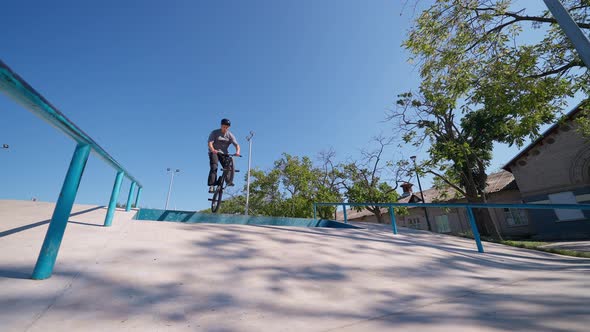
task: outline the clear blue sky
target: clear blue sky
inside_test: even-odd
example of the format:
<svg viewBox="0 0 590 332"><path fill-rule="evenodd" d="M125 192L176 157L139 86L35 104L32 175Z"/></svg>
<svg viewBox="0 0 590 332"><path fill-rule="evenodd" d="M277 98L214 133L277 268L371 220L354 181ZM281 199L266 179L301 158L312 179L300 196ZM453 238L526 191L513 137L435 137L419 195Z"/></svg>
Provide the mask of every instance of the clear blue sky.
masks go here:
<svg viewBox="0 0 590 332"><path fill-rule="evenodd" d="M340 160L358 157L359 151L377 134L393 135L393 123L382 123L385 111L394 105L397 94L417 87L418 72L406 62L407 55L400 45L412 20L412 8L406 8L402 14L401 1L376 0L364 1L322 0L287 1L263 0L241 1L113 1L89 2L55 0L11 2L3 5L0 29L5 34L0 47L1 58L125 166L144 185L143 206L162 208L164 204L168 185L167 166L183 171L175 180L171 202L171 208L196 210L208 207L206 181L208 169L206 140L210 131L218 127L222 116L232 119L232 130L247 155L246 134L255 130L253 166L268 170L283 152L314 157L321 151L333 148ZM27 199L56 201L75 144L64 135L2 95L0 99L0 143L11 144L10 152L0 151L0 199ZM91 155L77 198L78 203L107 204L116 173L102 161ZM518 151L501 146L496 152L492 170L497 169ZM402 151L390 149L390 159L406 158L417 151L407 148ZM120 201L126 200L129 182L125 180ZM248 158L241 158L237 165L245 172ZM424 187L430 186L430 179L424 179ZM237 186L244 185L240 175Z"/></svg>

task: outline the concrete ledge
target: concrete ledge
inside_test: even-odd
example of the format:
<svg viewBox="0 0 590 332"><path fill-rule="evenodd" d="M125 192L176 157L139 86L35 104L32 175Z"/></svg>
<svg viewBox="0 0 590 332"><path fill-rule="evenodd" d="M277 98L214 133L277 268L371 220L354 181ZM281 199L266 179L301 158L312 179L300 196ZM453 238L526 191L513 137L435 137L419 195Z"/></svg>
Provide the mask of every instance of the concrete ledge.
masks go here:
<svg viewBox="0 0 590 332"><path fill-rule="evenodd" d="M326 220L322 219L318 220L299 218L271 217L220 214L200 213L192 211L163 210L155 209L140 209L133 219L139 220L168 221L190 223L232 224L253 225L293 226L298 227L317 227L340 228L359 228L355 226L331 220Z"/></svg>

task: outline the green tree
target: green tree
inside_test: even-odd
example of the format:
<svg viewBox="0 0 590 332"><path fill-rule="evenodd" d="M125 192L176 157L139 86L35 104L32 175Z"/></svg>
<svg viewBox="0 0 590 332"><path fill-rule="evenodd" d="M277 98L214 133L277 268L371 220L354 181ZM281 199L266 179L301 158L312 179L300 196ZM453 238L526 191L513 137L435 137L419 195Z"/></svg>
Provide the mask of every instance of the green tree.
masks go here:
<svg viewBox="0 0 590 332"><path fill-rule="evenodd" d="M578 92L586 94L588 86L588 73L571 44L548 12L532 13L528 10L516 8L512 0L438 0L418 17L404 45L411 53L410 60L418 64L422 83L417 90L399 95L398 106L389 117L404 131L404 141L420 146L427 142L430 159L420 165L420 169L433 174L462 194L471 202L485 201L484 191L487 175L486 171L492 157L493 144L497 142L520 146L528 139L537 138L542 125L556 121L568 99ZM588 18L589 1L564 0L565 4L583 29L589 29ZM537 41L523 43L522 31L531 28L538 32ZM480 211L489 232L497 227L490 227L485 211Z"/></svg>
<svg viewBox="0 0 590 332"><path fill-rule="evenodd" d="M316 181L319 175L314 168L311 159L306 156L300 158L284 153L281 159L275 161L275 170L279 170L281 187L284 193L284 201L282 205L286 210L283 212L290 216L295 216L308 217L312 216L311 208L313 201Z"/></svg>
<svg viewBox="0 0 590 332"><path fill-rule="evenodd" d="M222 204L220 207L219 212L225 214L244 214L245 210L245 195L241 193L239 194L231 195L227 198L223 200Z"/></svg>
<svg viewBox="0 0 590 332"><path fill-rule="evenodd" d="M587 99L581 103L580 108L586 110L579 113L575 120L577 125L576 130L585 138L587 142L590 142L590 110L590 99Z"/></svg>
<svg viewBox="0 0 590 332"><path fill-rule="evenodd" d="M249 202L251 214L255 215L276 216L281 216L283 211L282 210L284 200L282 192L280 190L280 172L275 169L265 172L257 168L251 170L250 198Z"/></svg>
<svg viewBox="0 0 590 332"><path fill-rule="evenodd" d="M589 76L585 67L571 43L548 11L534 12L530 9L522 8L512 0L438 0L418 17L404 45L412 53L411 60L419 62L422 77L442 86L453 87L456 92L467 90L467 104L480 103L487 108L516 108L519 113L524 109L538 113L554 111L563 105L564 99L579 91L587 93ZM589 17L590 2L586 0L561 0L581 29L590 30ZM530 127L523 126L526 132L508 136L508 140L517 140L529 134L536 126L532 122ZM521 36L526 29L529 37ZM536 37L531 37L531 31L536 32ZM525 125L517 120L515 124ZM521 6L527 2L518 2Z"/></svg>
<svg viewBox="0 0 590 332"><path fill-rule="evenodd" d="M322 201L342 201L341 196L336 185L335 170L329 167L316 167L308 156L300 157L284 153L281 158L274 162L274 167L268 171L257 169L251 170L250 201L249 199L250 214L255 215L309 218L313 216L313 202ZM222 205L222 212L227 213L232 213L239 210L240 204L245 205L245 195L241 194L233 198L231 203L224 209L225 201ZM318 216L325 219L333 217L335 208L331 207L320 207L318 211Z"/></svg>

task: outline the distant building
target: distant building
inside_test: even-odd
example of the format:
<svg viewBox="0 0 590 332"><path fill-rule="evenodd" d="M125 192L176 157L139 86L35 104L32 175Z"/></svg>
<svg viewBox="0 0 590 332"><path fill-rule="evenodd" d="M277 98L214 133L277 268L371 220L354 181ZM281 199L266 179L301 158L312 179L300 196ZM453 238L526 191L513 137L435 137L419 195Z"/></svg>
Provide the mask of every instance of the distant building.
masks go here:
<svg viewBox="0 0 590 332"><path fill-rule="evenodd" d="M590 140L579 133L574 119L581 114L581 108L577 107L561 121L551 127L504 166L502 171L488 175L485 192L488 203L511 203L564 204L590 203ZM532 237L537 239L552 240L564 239L568 240L590 238L590 210L490 209L490 214L502 235L507 237L520 238ZM471 232L465 209L451 209L429 208L428 212L432 230L436 232L457 234ZM409 215L397 217L398 226L428 230L424 209L420 207L408 208ZM425 202L463 202L467 201L454 189L445 190L429 189L422 192ZM412 191L413 184L406 183L401 186L404 191L399 203L422 203L421 193ZM376 222L374 215L366 210L360 212L348 211L348 220ZM478 223L481 232L491 234L496 231ZM387 209L383 209L384 220L391 221ZM341 211L336 217L342 221Z"/></svg>
<svg viewBox="0 0 590 332"><path fill-rule="evenodd" d="M528 203L567 204L590 203L590 141L579 133L574 119L580 115L581 109L578 107L566 115L565 119L554 125L507 163L503 168L513 174L524 201ZM529 215L532 222L532 232L535 238L544 239L577 239L590 237L590 210L565 210L530 210Z"/></svg>
<svg viewBox="0 0 590 332"><path fill-rule="evenodd" d="M427 208L432 231L440 233L463 234L472 232L465 209L455 209ZM522 203L522 199L514 178L511 173L502 171L488 175L486 193L488 202L517 203ZM531 230L527 211L507 209L490 209L491 215L503 236L524 237L531 235ZM406 216L395 216L398 226L424 230L428 229L424 207L410 207ZM434 188L423 191L424 199L427 203L440 202L457 203L466 201L458 192L449 188L445 192ZM403 193L399 203L422 203L421 192L412 192L413 185L409 183L402 184ZM355 221L378 222L373 214L366 210L359 212L349 210L347 214L348 220ZM481 229L481 233L494 233L494 229ZM384 209L385 216L384 220L390 221L388 210ZM337 216L340 221L344 218L340 211ZM480 228L486 227L480 224Z"/></svg>

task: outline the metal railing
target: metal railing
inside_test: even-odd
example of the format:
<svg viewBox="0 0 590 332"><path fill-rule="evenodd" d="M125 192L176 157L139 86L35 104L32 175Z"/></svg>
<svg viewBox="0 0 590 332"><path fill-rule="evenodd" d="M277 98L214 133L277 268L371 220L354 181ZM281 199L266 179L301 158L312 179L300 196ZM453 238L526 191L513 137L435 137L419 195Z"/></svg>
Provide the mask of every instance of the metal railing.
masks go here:
<svg viewBox="0 0 590 332"><path fill-rule="evenodd" d="M125 211L131 210L132 200L136 185L138 189L135 203L136 207L140 198L142 187L141 183L134 177L117 161L88 135L70 120L24 80L4 63L0 59L0 90L30 111L61 131L74 140L77 144L56 204L46 236L33 273L32 279L45 279L51 277L59 249L78 189L90 152L94 153L117 171L116 177L104 223L105 227L111 226L123 177L128 178L131 182L129 194Z"/></svg>
<svg viewBox="0 0 590 332"><path fill-rule="evenodd" d="M590 204L525 204L471 203L351 203L313 202L313 214L314 220L317 220L317 206L342 206L344 211L343 215L345 223L348 222L346 210L346 206L357 207L373 206L378 207L388 207L390 216L393 234L398 234L394 208L399 207L451 208L465 208L467 213L472 232L479 252L483 253L484 251L479 232L473 211L473 208L498 208L521 209L549 209L590 210Z"/></svg>

